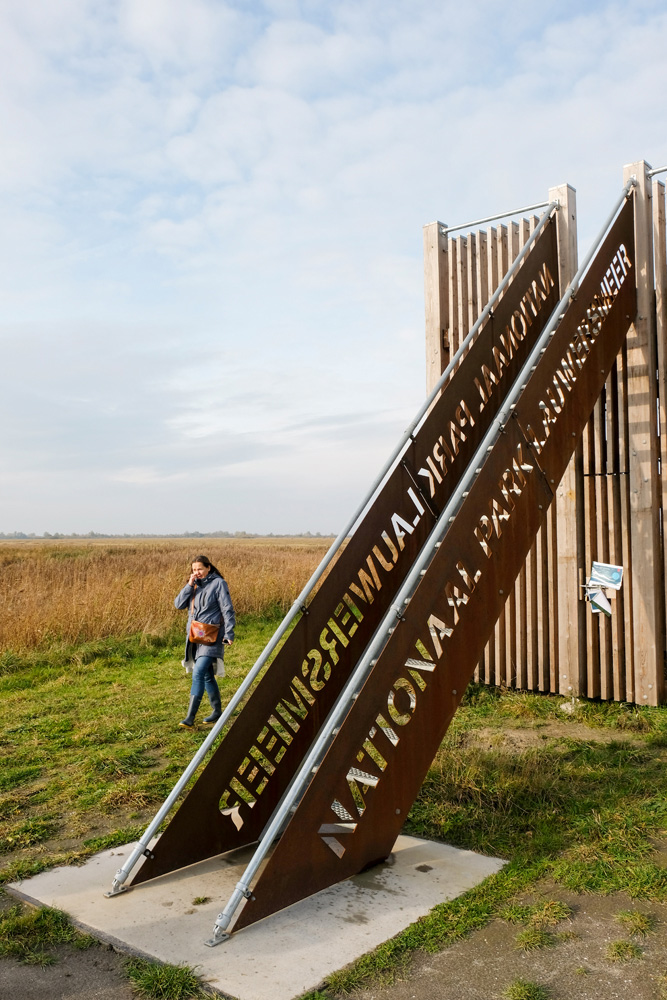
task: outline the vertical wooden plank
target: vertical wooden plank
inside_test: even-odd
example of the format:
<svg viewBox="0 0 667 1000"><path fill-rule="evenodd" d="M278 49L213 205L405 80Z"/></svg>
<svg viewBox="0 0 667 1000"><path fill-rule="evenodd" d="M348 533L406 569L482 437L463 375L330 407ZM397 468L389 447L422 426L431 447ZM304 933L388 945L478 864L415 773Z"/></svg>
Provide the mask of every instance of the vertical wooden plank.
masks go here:
<svg viewBox="0 0 667 1000"><path fill-rule="evenodd" d="M614 364L608 380L607 403L607 506L609 517L609 561L616 564L623 564L622 537L623 527L621 519L620 490L621 477L620 460L620 444L621 428L619 412L619 394L618 387L619 373L617 360ZM617 701L625 701L625 663L624 592L623 588L617 593L612 615L611 626L612 689L610 696Z"/></svg>
<svg viewBox="0 0 667 1000"><path fill-rule="evenodd" d="M609 513L607 487L607 392L608 380L594 409L594 450L596 525L598 558L605 563L610 561L609 526ZM613 698L612 630L610 620L605 616L599 615L598 620L600 643L599 647L600 697L605 700Z"/></svg>
<svg viewBox="0 0 667 1000"><path fill-rule="evenodd" d="M441 222L434 222L423 227L424 257L425 321L426 325L426 368L427 396L431 392L443 372L449 363L451 357L448 332L449 324L449 293L447 240Z"/></svg>
<svg viewBox="0 0 667 1000"><path fill-rule="evenodd" d="M468 246L467 263L467 272L466 277L468 296L468 331L473 327L478 315L477 261L477 237L475 233L469 233L467 241Z"/></svg>
<svg viewBox="0 0 667 1000"><path fill-rule="evenodd" d="M525 591L525 564L523 570L524 584L522 588L521 573L515 581L511 596L511 612L513 627L509 639L508 655L511 668L511 681L514 688L519 690L522 686L521 682L522 674L519 665L519 658L521 653L522 631L521 599L522 591Z"/></svg>
<svg viewBox="0 0 667 1000"><path fill-rule="evenodd" d="M509 252L508 230L506 225L501 225L498 229L498 239L497 243L498 259L498 278L500 282L507 272L509 268L510 259Z"/></svg>
<svg viewBox="0 0 667 1000"><path fill-rule="evenodd" d="M495 672L496 678L495 683L499 686L505 686L506 682L506 606L504 606L499 617L495 632Z"/></svg>
<svg viewBox="0 0 667 1000"><path fill-rule="evenodd" d="M517 618L517 600L518 578L510 592L509 599L507 605L508 614L507 618L511 626L507 630L506 657L506 683L509 688L517 688L517 630L516 626Z"/></svg>
<svg viewBox="0 0 667 1000"><path fill-rule="evenodd" d="M667 546L664 542L664 520L667 509L667 240L665 194L665 184L654 178L652 191L653 201L653 228L656 336L658 363L659 420L661 467L661 497L663 532L663 561L662 565L663 585L663 624L667 614L664 597L667 586ZM664 672L658 671L657 682L657 700L660 704L664 702L666 696ZM667 638L663 631L663 656L666 650Z"/></svg>
<svg viewBox="0 0 667 1000"><path fill-rule="evenodd" d="M517 688L524 690L528 689L528 616L527 609L528 589L527 585L529 564L528 559L519 577L518 617L519 623L519 631L517 649Z"/></svg>
<svg viewBox="0 0 667 1000"><path fill-rule="evenodd" d="M620 562L624 567L623 600L623 620L625 640L625 676L626 698L628 702L635 702L634 629L634 589L632 584L633 574L630 523L630 433L629 426L627 342L625 342L616 360L618 371L617 385L619 396L619 465L620 469L619 484L622 533L622 558Z"/></svg>
<svg viewBox="0 0 667 1000"><path fill-rule="evenodd" d="M586 565L589 570L593 560L598 559L597 544L597 519L595 477L595 437L594 418L590 419L586 427L583 441L585 488L584 501L586 536ZM587 631L587 653L586 660L587 666L586 695L590 698L600 697L599 647L599 614L590 619L590 627Z"/></svg>
<svg viewBox="0 0 667 1000"><path fill-rule="evenodd" d="M493 686L497 686L498 683L496 665L496 646L495 637L497 633L497 627L487 646L488 652L488 675L489 679L488 683Z"/></svg>
<svg viewBox="0 0 667 1000"><path fill-rule="evenodd" d="M478 312L481 313L489 301L489 271L488 248L488 237L486 232L480 231L477 235L477 273L476 277L478 293Z"/></svg>
<svg viewBox="0 0 667 1000"><path fill-rule="evenodd" d="M528 685L529 689L535 691L539 689L539 657L540 659L538 616L538 554L537 545L535 542L530 550L528 564L528 585L529 589L528 598Z"/></svg>
<svg viewBox="0 0 667 1000"><path fill-rule="evenodd" d="M573 456L556 490L555 504L557 528L557 561L554 566L556 581L558 629L556 638L559 681L557 689L560 693L575 696L582 693L582 677L583 665L579 661L581 649L586 648L579 641L580 634L585 631L585 607L580 586L584 582L583 553L578 550L577 505L577 474L576 457ZM576 272L578 267L576 193L569 184L549 189L549 202L558 200L559 206L556 216L558 251L559 282L562 294Z"/></svg>
<svg viewBox="0 0 667 1000"><path fill-rule="evenodd" d="M458 246L455 238L448 238L448 255L449 267L448 271L449 303L449 333L450 351L452 356L458 351L461 339L459 323L459 316L460 308L459 304L458 257Z"/></svg>
<svg viewBox="0 0 667 1000"><path fill-rule="evenodd" d="M518 255L520 250L519 224L516 222L511 222L509 228L509 236L510 240L509 251L509 257L510 263L514 261Z"/></svg>
<svg viewBox="0 0 667 1000"><path fill-rule="evenodd" d="M469 329L468 322L468 282L467 278L468 270L468 245L465 237L460 236L456 238L458 262L458 270L457 274L458 286L458 317L460 343L464 341Z"/></svg>
<svg viewBox="0 0 667 1000"><path fill-rule="evenodd" d="M550 675L551 671L550 648L550 622L549 609L551 584L549 572L549 543L547 525L547 516L545 511L545 517L538 536L540 551L540 608L539 612L541 631L540 690L546 693L550 691Z"/></svg>
<svg viewBox="0 0 667 1000"><path fill-rule="evenodd" d="M495 227L491 227L488 231L487 249L488 259L488 264L487 268L488 276L488 297L490 298L493 293L498 286L501 279L499 275L499 257L498 234Z"/></svg>
<svg viewBox="0 0 667 1000"><path fill-rule="evenodd" d="M551 583L548 597L549 631L548 637L549 657L549 692L555 694L559 693L559 665L558 632L559 628L557 582L558 544L557 509L555 499L550 506L545 524L547 539L549 574Z"/></svg>
<svg viewBox="0 0 667 1000"><path fill-rule="evenodd" d="M657 704L660 687L659 677L664 670L663 655L663 585L660 523L661 488L658 470L657 403L657 355L653 308L654 283L653 274L651 187L647 163L642 161L624 167L624 181L635 175L638 186L634 189L637 298L637 315L627 337L628 379L628 403L630 438L630 541L632 553L633 633L635 680L635 699L640 704Z"/></svg>

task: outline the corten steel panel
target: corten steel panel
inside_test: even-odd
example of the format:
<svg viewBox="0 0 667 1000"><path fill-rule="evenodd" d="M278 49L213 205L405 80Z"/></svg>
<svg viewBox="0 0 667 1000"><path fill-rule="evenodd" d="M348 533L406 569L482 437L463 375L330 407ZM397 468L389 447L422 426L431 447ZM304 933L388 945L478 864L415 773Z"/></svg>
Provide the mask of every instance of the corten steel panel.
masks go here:
<svg viewBox="0 0 667 1000"><path fill-rule="evenodd" d="M556 227L552 219L422 425L360 524L254 691L133 880L134 884L257 840L262 832L433 527L439 511L447 501L559 298Z"/></svg>
<svg viewBox="0 0 667 1000"><path fill-rule="evenodd" d="M235 925L236 930L357 872L389 854L530 547L635 314L633 208L631 201L624 207L526 387L514 412L463 502L405 612L405 618L393 632L253 890ZM548 391L572 344L580 346L568 390L554 396L560 408L543 440L524 429L544 420L543 402L550 403ZM621 254L625 270L598 319L586 319L605 274Z"/></svg>
<svg viewBox="0 0 667 1000"><path fill-rule="evenodd" d="M515 408L515 413L531 442L535 444L540 463L550 479L557 484L561 478L560 455L581 435L582 412L587 421L604 386L603 373L609 374L636 312L636 297L633 199L623 207L615 224L603 243L565 316L550 341L538 367L544 379L531 379ZM604 292L609 310L605 316Z"/></svg>

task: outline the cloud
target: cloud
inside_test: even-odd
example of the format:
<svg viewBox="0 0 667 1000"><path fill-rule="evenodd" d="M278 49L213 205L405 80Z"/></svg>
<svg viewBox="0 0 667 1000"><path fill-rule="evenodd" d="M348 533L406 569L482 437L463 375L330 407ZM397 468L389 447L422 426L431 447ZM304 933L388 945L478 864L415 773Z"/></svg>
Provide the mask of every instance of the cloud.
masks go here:
<svg viewBox="0 0 667 1000"><path fill-rule="evenodd" d="M417 409L424 391L421 225L437 217L452 224L545 199L548 187L567 181L578 188L580 238L586 249L621 188L621 166L645 155L657 165L667 162L667 143L659 128L666 82L667 15L659 2L542 5L383 0L225 2L161 0L107 4L8 0L0 13L0 47L4 85L0 95L2 234L0 241L0 349L4 352L0 415L15 428L0 444L12 492L0 514L0 530L172 530L210 525L231 530L335 530Z"/></svg>

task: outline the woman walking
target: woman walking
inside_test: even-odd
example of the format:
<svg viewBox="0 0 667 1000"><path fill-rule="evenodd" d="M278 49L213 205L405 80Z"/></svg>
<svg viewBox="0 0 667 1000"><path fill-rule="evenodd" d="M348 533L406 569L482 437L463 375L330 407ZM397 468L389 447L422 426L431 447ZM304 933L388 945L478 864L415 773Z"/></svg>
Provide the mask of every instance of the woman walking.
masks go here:
<svg viewBox="0 0 667 1000"><path fill-rule="evenodd" d="M179 723L180 728L193 729L196 715L205 689L213 712L203 721L207 724L213 724L222 714L220 693L215 674L224 675L224 646L232 643L234 639L235 614L227 585L221 574L205 555L198 555L192 561L190 578L174 601L176 609L189 608L188 613L184 666L187 672L192 672L192 682L189 708L186 718Z"/></svg>

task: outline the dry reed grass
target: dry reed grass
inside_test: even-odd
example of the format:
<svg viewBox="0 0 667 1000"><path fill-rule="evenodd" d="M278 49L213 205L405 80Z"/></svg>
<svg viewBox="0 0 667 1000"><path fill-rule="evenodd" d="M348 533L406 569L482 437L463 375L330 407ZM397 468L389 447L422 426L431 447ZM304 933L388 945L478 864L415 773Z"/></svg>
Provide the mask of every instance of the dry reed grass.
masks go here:
<svg viewBox="0 0 667 1000"><path fill-rule="evenodd" d="M173 599L187 580L190 558L201 553L207 555L227 579L237 614L260 614L289 608L329 547L330 539L181 539L0 542L0 651L24 652L56 641L78 643L102 638L127 636L138 633L166 634L184 617L174 609Z"/></svg>

